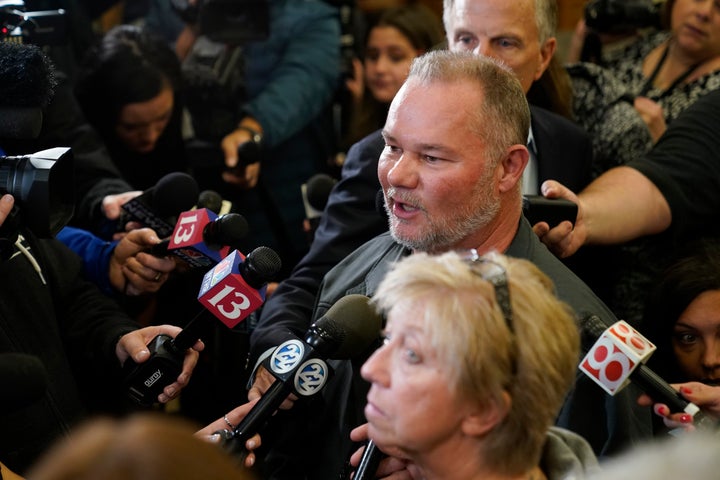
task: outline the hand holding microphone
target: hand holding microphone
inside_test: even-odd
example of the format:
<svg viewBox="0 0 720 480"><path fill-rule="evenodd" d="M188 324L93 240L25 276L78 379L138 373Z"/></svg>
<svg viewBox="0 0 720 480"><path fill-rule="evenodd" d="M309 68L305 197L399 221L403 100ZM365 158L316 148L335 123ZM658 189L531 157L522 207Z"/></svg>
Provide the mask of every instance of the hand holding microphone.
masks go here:
<svg viewBox="0 0 720 480"><path fill-rule="evenodd" d="M714 422L700 410L697 405L689 401L644 364L657 347L624 321L619 321L609 327L596 315L589 315L581 320L584 349L587 341L594 342L581 362L579 369L592 379L608 393L614 395L632 381L655 401L667 405L672 411L683 412L693 418L695 426L705 428L714 426Z"/></svg>
<svg viewBox="0 0 720 480"><path fill-rule="evenodd" d="M205 275L198 299L206 308L193 318L174 338L167 334L158 335L150 340L147 346L150 359L139 364L129 359L124 367L126 371L126 384L129 396L137 403L144 406L152 405L157 397L165 388L168 381L177 377L183 367L182 362L187 350L195 345L210 325L205 317L211 313L223 322L228 328L232 328L242 321L264 302L264 286L280 269L280 258L273 250L266 247L260 247L252 251L245 259L237 250L233 252Z"/></svg>
<svg viewBox="0 0 720 480"><path fill-rule="evenodd" d="M177 217L181 212L191 209L198 202L198 185L194 178L187 174L180 172L174 172L164 176L152 187L123 204L118 227L123 232L127 223L131 221L137 222L156 231L160 239L169 236L173 231Z"/></svg>
<svg viewBox="0 0 720 480"><path fill-rule="evenodd" d="M189 266L195 268L207 268L219 262L228 255L231 249L236 247L240 240L246 236L248 231L248 223L242 215L235 213L228 213L218 217L214 212L206 208L202 208L181 213L171 236L152 248L151 253L157 256L164 256L170 253L182 260Z"/></svg>
<svg viewBox="0 0 720 480"><path fill-rule="evenodd" d="M303 397L311 396L317 393L324 387L329 375L329 368L324 360L328 358L339 359L353 358L367 349L379 336L381 325L381 318L368 303L369 299L363 295L349 295L340 299L323 316L310 326L303 339L291 339L278 346L267 360L267 369L277 378L244 419L232 432L224 432L227 446L233 451L242 451L245 440L259 431L290 393Z"/></svg>

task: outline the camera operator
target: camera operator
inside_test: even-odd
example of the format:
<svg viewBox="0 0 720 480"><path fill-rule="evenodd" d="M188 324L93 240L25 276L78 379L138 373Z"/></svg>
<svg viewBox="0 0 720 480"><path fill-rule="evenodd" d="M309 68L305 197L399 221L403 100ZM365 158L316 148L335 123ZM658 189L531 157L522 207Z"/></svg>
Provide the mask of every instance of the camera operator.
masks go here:
<svg viewBox="0 0 720 480"><path fill-rule="evenodd" d="M291 268L308 248L302 227L304 212L301 191L301 184L314 174L327 169L334 151L332 130L328 117L330 102L339 85L340 63L340 27L337 8L318 0L299 2L284 0L226 2L219 0L207 0L200 4L197 24L187 25L176 41L177 52L188 51L183 67L186 81L195 79L195 88L191 84L186 96L196 138L212 143L219 161L211 168L195 168L201 188L212 188L241 207L252 228L252 241L270 246L280 253L284 267ZM236 81L230 85L219 85L217 97L209 98L205 87L203 49L223 45L241 57L226 75ZM233 25L228 18L246 18L247 25ZM229 8L239 9L233 16L227 13ZM207 131L210 122L215 124L214 131ZM219 125L218 118L227 119Z"/></svg>
<svg viewBox="0 0 720 480"><path fill-rule="evenodd" d="M49 238L67 222L69 215L64 202L42 201L56 198L63 200L73 193L69 176L62 175L71 157L63 155L55 162L31 158L0 157L0 165L7 183L0 186L0 305L0 351L25 353L37 356L47 371L47 386L41 399L17 408L0 410L0 462L21 474L57 437L67 434L91 407L107 409L125 396L122 386L121 365L130 357L137 362L146 361L149 355L147 343L159 333L175 336L181 329L167 325L141 328L81 274L82 260L56 239ZM203 346L199 342L186 353L182 374L158 396L158 402L168 402L187 383ZM35 108L26 107L8 108L3 104L3 123L0 138L23 129L11 123L13 118L31 118ZM0 59L9 60L19 50L42 64L45 60L37 47L0 43ZM8 96L14 94L18 78L8 64L1 64L0 87ZM22 167L24 161L53 165L51 171L34 179ZM31 84L44 91L32 91L33 98L48 99L52 94L52 82ZM22 395L23 385L4 385L3 396ZM21 173L33 184L14 185ZM36 211L43 205L47 211ZM15 65L23 69L28 64Z"/></svg>

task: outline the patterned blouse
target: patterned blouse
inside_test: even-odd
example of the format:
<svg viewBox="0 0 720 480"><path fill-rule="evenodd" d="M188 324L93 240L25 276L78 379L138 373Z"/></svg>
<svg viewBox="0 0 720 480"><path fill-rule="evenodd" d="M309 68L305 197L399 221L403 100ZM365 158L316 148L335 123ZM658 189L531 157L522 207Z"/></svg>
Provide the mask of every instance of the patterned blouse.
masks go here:
<svg viewBox="0 0 720 480"><path fill-rule="evenodd" d="M648 81L642 72L642 60L655 48L669 37L669 32L658 32L643 37L627 47L604 67L587 63L579 63L567 66L572 82L574 94L573 109L576 120L592 137L595 158L592 169L593 179L611 167L624 164L639 157L648 151L653 143L649 130L633 105L633 99L640 94ZM679 114L703 95L720 87L720 69L693 81L664 91L651 86L645 96L659 103L663 109L666 123L670 124Z"/></svg>

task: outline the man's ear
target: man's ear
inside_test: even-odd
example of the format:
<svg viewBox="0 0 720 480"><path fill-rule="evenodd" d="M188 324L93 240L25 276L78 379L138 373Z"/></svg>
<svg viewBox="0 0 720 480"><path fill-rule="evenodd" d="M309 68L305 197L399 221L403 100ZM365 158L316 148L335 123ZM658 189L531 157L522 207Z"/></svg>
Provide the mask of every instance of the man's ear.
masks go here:
<svg viewBox="0 0 720 480"><path fill-rule="evenodd" d="M501 402L492 402L488 405L476 409L464 418L461 424L462 432L466 435L476 437L482 437L492 430L505 419L509 412L512 404L512 400L509 394L503 390Z"/></svg>
<svg viewBox="0 0 720 480"><path fill-rule="evenodd" d="M529 152L525 146L517 144L510 147L500 165L501 169L501 177L499 183L499 189L501 193L511 191L522 179L523 173L529 160Z"/></svg>
<svg viewBox="0 0 720 480"><path fill-rule="evenodd" d="M554 37L549 37L541 47L539 51L540 59L536 73L535 71L534 81L540 80L540 78L548 68L552 59L557 48L557 39Z"/></svg>

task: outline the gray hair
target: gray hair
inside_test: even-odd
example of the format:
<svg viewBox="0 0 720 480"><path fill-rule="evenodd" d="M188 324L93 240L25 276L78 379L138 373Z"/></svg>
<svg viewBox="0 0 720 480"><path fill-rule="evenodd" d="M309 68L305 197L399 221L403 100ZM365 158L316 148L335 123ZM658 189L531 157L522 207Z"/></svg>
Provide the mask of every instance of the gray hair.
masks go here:
<svg viewBox="0 0 720 480"><path fill-rule="evenodd" d="M433 51L416 58L412 63L408 79L426 83L437 81L446 82L455 82L463 80L475 81L484 94L482 104L478 106L476 113L470 121L471 128L488 148L487 158L498 162L503 156L509 146L526 143L530 124L530 111L522 86L513 72L499 61L488 57L476 55L469 52L453 52L445 50Z"/></svg>
<svg viewBox="0 0 720 480"><path fill-rule="evenodd" d="M556 36L558 21L558 8L556 0L535 0L535 11L536 23L539 35L539 40L540 44L544 44L550 38ZM455 0L443 0L443 18L446 30L449 31L448 23L450 14L455 4Z"/></svg>

